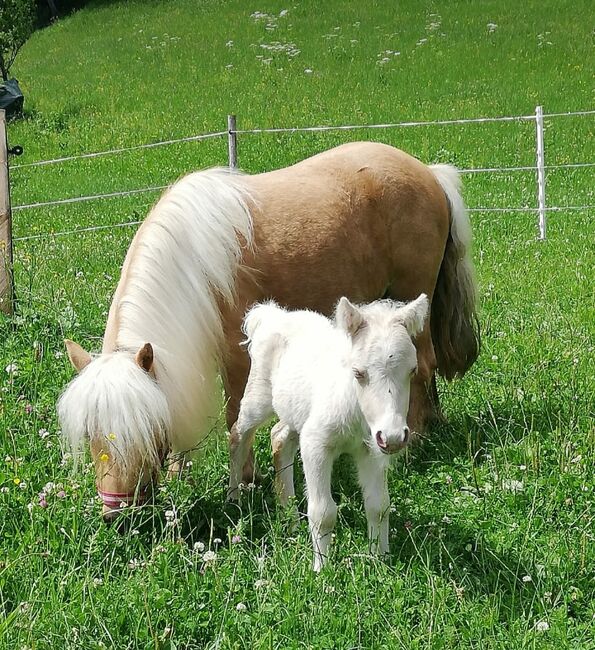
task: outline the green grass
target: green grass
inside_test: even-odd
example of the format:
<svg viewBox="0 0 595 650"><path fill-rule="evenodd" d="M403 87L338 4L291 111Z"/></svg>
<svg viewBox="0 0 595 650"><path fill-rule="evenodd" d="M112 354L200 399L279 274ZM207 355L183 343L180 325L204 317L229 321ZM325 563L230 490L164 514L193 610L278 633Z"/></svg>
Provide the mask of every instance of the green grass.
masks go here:
<svg viewBox="0 0 595 650"><path fill-rule="evenodd" d="M101 525L90 469L74 476L61 458L54 401L72 374L61 351L65 335L97 351L118 272L134 228L16 243L17 316L0 320L0 648L370 648L595 649L593 498L594 326L592 213L551 213L547 242L537 242L534 213L472 213L484 346L480 359L463 381L439 387L450 421L401 461L391 476L391 560L385 564L367 555L364 508L351 472L341 466L334 485L340 506L333 561L318 578L310 570L311 549L305 525L289 536L287 517L274 503L270 474L248 495L242 514L224 506L227 456L223 427L181 480L165 485L151 511L132 515L125 533ZM390 122L533 113L536 103L551 112L592 108L590 2L353 2L301 3L185 2L97 2L31 37L13 69L26 94L27 118L9 125L10 142L24 145L26 154L14 164L226 129L226 113L237 113L239 127ZM345 133L240 136L239 165L251 173L282 166L340 142L367 138L389 142L429 162L452 162L463 168L534 164L534 124L527 123L433 127ZM14 169L11 176L13 205L168 183L188 170L226 163L226 142L224 138L47 167ZM143 218L155 195L14 212L15 237ZM466 176L465 197L471 206L535 206L535 176L523 173ZM592 161L593 117L546 120L546 161L552 163ZM548 205L594 204L592 170L555 170L548 173ZM272 463L266 434L260 435L257 452L263 469ZM296 44L297 56L259 47L276 42ZM37 495L49 481L58 484L39 508ZM376 63L388 49L401 52L382 65ZM256 10L277 16L274 21L249 17ZM218 553L215 562L202 561L208 548ZM176 512L174 525L166 525L167 510ZM19 369L11 378L4 370L10 363Z"/></svg>

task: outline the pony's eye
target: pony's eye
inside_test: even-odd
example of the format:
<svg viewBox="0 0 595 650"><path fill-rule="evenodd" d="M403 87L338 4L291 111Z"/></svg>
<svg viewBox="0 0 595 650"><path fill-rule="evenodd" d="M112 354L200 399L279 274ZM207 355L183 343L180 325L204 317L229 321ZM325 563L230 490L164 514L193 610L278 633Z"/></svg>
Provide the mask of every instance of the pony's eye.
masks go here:
<svg viewBox="0 0 595 650"><path fill-rule="evenodd" d="M361 382L365 380L366 378L366 373L364 370L356 369L358 368L353 368L353 372L356 379Z"/></svg>
<svg viewBox="0 0 595 650"><path fill-rule="evenodd" d="M414 377L417 373L418 369L417 365L415 368L413 368L410 374L411 377Z"/></svg>

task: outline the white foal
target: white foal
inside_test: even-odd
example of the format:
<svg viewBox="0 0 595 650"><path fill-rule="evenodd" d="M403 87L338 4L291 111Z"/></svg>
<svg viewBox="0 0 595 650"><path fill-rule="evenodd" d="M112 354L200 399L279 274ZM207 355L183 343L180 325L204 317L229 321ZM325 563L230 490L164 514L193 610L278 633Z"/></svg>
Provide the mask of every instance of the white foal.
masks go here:
<svg viewBox="0 0 595 650"><path fill-rule="evenodd" d="M364 499L371 550L383 554L388 553L389 499L386 476L391 454L404 448L410 437L407 419L411 378L417 369L416 349L411 338L422 331L429 307L426 295L422 294L413 302L406 304L383 300L356 307L344 296L338 303L334 322L316 313L305 311L289 312L272 303L257 305L247 313L244 323L252 365L237 421L231 432L230 498L238 499L242 470L256 429L276 413L280 421L271 432L277 487L282 505L294 495L293 466L296 451L300 447L307 487L309 524L314 548L314 570L319 571L325 561L338 510L331 496L331 474L334 461L340 454L349 453L355 458Z"/></svg>

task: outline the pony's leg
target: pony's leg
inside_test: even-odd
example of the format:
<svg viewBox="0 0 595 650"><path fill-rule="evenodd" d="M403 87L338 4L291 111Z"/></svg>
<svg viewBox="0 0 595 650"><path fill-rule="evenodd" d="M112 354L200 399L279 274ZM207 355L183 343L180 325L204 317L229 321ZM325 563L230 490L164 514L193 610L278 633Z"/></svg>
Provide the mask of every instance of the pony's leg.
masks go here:
<svg viewBox="0 0 595 650"><path fill-rule="evenodd" d="M359 481L362 489L367 520L369 544L371 552L383 555L388 554L389 548L388 536L389 532L389 522L390 500L387 484L387 467L366 450L356 456Z"/></svg>
<svg viewBox="0 0 595 650"><path fill-rule="evenodd" d="M314 553L313 570L319 573L327 559L328 551L331 540L331 535L336 523L337 507L332 497L331 490L331 476L333 459L327 452L322 445L315 445L311 440L302 445L302 458L306 482L308 499L308 518Z"/></svg>
<svg viewBox="0 0 595 650"><path fill-rule="evenodd" d="M185 454L181 453L174 454L170 453L167 458L166 463L167 467L166 474L166 479L171 480L175 478L181 478L186 459Z"/></svg>
<svg viewBox="0 0 595 650"><path fill-rule="evenodd" d="M412 432L422 435L430 422L440 418L440 408L437 391L435 391L435 371L437 366L436 359L431 337L428 319L422 333L418 335L415 341L418 359L418 370L412 379L411 383L410 400L408 416L408 423Z"/></svg>
<svg viewBox="0 0 595 650"><path fill-rule="evenodd" d="M290 429L290 427L282 422L278 422L271 430L271 441L273 453L273 461L275 472L275 487L280 502L283 507L287 506L290 500L295 497L294 482L294 459L299 446L299 440L297 432Z"/></svg>

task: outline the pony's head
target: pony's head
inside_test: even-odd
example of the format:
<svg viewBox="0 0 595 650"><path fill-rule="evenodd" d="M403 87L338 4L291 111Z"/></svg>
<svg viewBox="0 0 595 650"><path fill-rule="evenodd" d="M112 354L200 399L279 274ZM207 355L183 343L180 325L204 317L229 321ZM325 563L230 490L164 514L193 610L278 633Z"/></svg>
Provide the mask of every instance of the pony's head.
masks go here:
<svg viewBox="0 0 595 650"><path fill-rule="evenodd" d="M64 437L75 458L80 454L84 441L88 440L95 468L98 494L102 498L104 519L112 520L125 505L143 503L168 451L168 433L170 426L170 414L167 401L155 378L153 363L153 347L147 343L136 352L123 350L101 355L94 358L79 345L71 341L66 341L68 356L78 374L65 389L58 402L57 410Z"/></svg>
<svg viewBox="0 0 595 650"><path fill-rule="evenodd" d="M422 293L417 299L407 304L383 299L363 306L355 306L345 297L341 298L336 309L335 320L338 326L346 332L351 342L350 363L353 372L359 406L374 441L383 453L393 453L403 448L411 438L407 421L410 393L410 382L417 369L417 356L413 338L422 331L429 307L427 296Z"/></svg>

